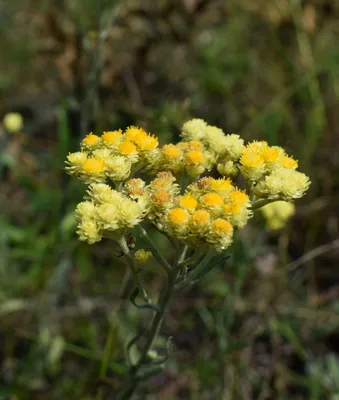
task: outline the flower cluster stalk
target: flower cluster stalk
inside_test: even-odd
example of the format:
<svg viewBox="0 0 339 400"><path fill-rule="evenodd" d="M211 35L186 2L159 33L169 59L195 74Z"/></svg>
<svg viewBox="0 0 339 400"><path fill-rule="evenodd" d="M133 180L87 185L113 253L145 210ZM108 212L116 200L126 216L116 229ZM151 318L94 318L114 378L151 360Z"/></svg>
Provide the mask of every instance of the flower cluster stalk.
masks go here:
<svg viewBox="0 0 339 400"><path fill-rule="evenodd" d="M149 360L149 353L162 325L165 313L175 290L178 275L180 271L180 262L182 262L186 250L184 249L182 255L179 259L174 267L168 270L166 287L159 299L158 304L157 302L158 309L155 313L149 330L147 334L147 338L144 345L141 350L141 354L137 363L131 367L127 374L126 378L118 395L117 400L126 400L130 399L140 383L141 377L139 373L143 366L147 365Z"/></svg>

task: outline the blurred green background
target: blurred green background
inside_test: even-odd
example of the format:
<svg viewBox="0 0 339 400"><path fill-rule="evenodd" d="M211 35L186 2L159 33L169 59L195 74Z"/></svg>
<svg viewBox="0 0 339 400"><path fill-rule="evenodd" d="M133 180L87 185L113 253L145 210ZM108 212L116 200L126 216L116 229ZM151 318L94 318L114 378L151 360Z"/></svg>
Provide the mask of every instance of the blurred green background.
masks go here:
<svg viewBox="0 0 339 400"><path fill-rule="evenodd" d="M297 212L283 230L269 232L260 216L255 217L237 236L226 265L215 270L197 286L180 293L173 301L162 330L165 335L174 337L174 355L166 371L143 386L137 399L226 399L339 399L339 241L338 236L339 198L339 2L331 0L125 0L120 2L104 0L14 0L0 3L0 119L10 112L20 112L24 122L23 129L13 132L0 125L0 399L112 399L124 372L124 345L150 319L118 296L126 269L111 242L103 242L90 246L77 241L72 213L85 188L64 174L64 161L68 151L76 151L81 137L90 131L111 130L137 124L158 135L161 143L177 140L182 124L192 117L203 118L227 132L240 133L245 140L263 140L280 145L299 159L300 170L311 176L312 185L305 198L297 202ZM145 280L154 296L161 286L162 272L151 266L145 269ZM170 257L167 242L154 232L154 238Z"/></svg>

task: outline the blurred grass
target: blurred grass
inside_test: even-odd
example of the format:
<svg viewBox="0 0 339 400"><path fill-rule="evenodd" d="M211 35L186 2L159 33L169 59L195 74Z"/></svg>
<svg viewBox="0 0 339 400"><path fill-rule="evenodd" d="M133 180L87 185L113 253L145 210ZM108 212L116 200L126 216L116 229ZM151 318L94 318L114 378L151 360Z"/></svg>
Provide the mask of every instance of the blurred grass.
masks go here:
<svg viewBox="0 0 339 400"><path fill-rule="evenodd" d="M99 387L103 398L113 398L124 368L124 345L144 321L125 299L117 299L125 269L110 243L104 242L90 247L77 241L72 213L83 192L83 186L65 176L63 169L65 154L76 149L81 133L81 117L89 90L93 91L86 125L93 130L115 129L131 124L138 124L158 134L162 143L176 138L183 122L192 116L201 117L229 132L238 132L247 140L262 139L285 147L299 158L301 167L311 175L313 183L309 194L298 205L298 212L287 228L279 233L265 232L260 218L256 218L238 237L231 250L232 258L205 278L198 287L187 290L174 301L164 326L164 334L174 336L175 355L167 372L145 385L140 394L142 399L335 399L339 397L338 354L339 323L338 306L338 252L334 249L290 271L287 264L314 248L338 238L338 164L337 160L339 67L338 31L339 9L335 2L293 0L266 2L205 0L120 2L120 10L98 50L90 41L100 34L100 21L108 20L116 4L91 0L67 2L14 0L0 5L0 42L3 50L0 68L0 116L12 110L22 113L26 122L23 132L10 135L0 128L2 170L0 201L0 361L0 399L96 399ZM145 272L152 293L156 293L161 279L154 267ZM100 63L99 76L91 84L88 73ZM154 233L154 237L168 253L166 241ZM109 331L111 353L104 352ZM112 312L121 301L121 311Z"/></svg>

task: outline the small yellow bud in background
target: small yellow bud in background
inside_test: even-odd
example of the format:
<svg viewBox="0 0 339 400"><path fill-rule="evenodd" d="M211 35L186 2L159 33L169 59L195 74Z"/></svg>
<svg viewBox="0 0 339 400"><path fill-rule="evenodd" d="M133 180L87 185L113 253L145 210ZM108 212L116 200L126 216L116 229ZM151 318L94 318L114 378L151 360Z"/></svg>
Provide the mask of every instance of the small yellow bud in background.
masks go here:
<svg viewBox="0 0 339 400"><path fill-rule="evenodd" d="M144 264L152 257L152 253L151 252L144 249L140 249L135 252L135 259L138 264Z"/></svg>
<svg viewBox="0 0 339 400"><path fill-rule="evenodd" d="M11 113L6 114L3 119L3 125L6 130L11 133L17 132L21 130L23 127L23 118L20 113L15 112L11 112Z"/></svg>

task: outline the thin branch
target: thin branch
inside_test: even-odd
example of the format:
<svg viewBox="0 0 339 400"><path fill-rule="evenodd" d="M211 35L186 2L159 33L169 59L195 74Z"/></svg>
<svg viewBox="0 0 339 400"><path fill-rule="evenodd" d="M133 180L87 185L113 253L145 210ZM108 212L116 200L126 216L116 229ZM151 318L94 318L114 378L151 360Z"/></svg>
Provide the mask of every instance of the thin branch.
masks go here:
<svg viewBox="0 0 339 400"><path fill-rule="evenodd" d="M144 228L140 225L139 224L138 229L141 237L149 246L154 256L162 266L163 266L167 273L169 273L172 269L171 265L168 262L164 257L159 250L157 246L154 242L150 237Z"/></svg>

